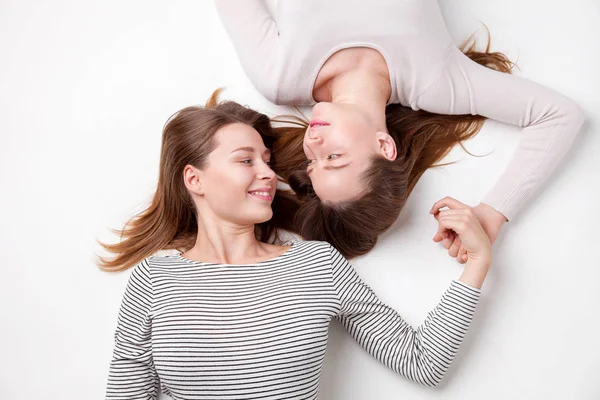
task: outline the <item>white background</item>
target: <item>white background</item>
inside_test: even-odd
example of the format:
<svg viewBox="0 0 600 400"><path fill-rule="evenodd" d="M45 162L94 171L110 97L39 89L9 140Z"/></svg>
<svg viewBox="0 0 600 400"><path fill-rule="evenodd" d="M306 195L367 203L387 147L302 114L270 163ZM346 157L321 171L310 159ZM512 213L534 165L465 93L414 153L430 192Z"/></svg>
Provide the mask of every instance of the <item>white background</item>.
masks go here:
<svg viewBox="0 0 600 400"><path fill-rule="evenodd" d="M185 106L203 103L215 87L227 86L224 96L273 115L288 111L268 104L248 83L211 1L34 1L0 0L0 397L4 399L88 399L103 398L118 310L129 273L112 274L101 272L94 264L97 239L114 240L108 228L118 228L150 200L157 177L161 130L169 115ZM504 52L521 67L517 73L551 87L576 100L588 114L587 123L564 162L538 196L504 230L495 247L495 259L473 326L442 386L434 389L420 387L391 372L364 352L337 323L333 324L321 388L321 399L600 399L599 286L598 204L600 197L598 120L600 116L600 4L597 0L549 1L486 0L440 0L440 5L457 44L486 22L492 32L492 49ZM493 151L489 157L474 158L457 149L448 157L460 163L425 173L398 222L373 252L353 263L381 298L397 309L412 325L419 325L461 268L432 238L437 225L427 212L434 201L448 194L475 206L507 164L520 135L519 129L490 121L467 148L480 155Z"/></svg>

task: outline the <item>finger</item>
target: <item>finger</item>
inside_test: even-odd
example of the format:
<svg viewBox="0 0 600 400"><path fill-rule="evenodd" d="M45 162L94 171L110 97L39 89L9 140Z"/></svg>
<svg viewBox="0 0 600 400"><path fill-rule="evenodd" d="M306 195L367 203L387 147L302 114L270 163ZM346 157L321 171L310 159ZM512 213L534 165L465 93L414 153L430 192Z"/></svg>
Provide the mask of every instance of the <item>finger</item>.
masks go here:
<svg viewBox="0 0 600 400"><path fill-rule="evenodd" d="M447 230L452 231L452 233L458 236L465 234L468 227L469 220L463 216L458 215L456 216L449 216L441 217L438 222L440 226Z"/></svg>
<svg viewBox="0 0 600 400"><path fill-rule="evenodd" d="M465 264L468 259L467 253L463 246L459 250L457 258L457 261L461 264Z"/></svg>
<svg viewBox="0 0 600 400"><path fill-rule="evenodd" d="M455 235L451 232L448 232L448 237L443 240L442 242L442 246L446 249L450 249L450 248L455 240L456 239Z"/></svg>
<svg viewBox="0 0 600 400"><path fill-rule="evenodd" d="M433 238L433 239L435 242L439 242L448 237L449 233L447 230L442 227L438 229L438 231Z"/></svg>
<svg viewBox="0 0 600 400"><path fill-rule="evenodd" d="M463 212L450 213L451 210L445 210L440 212L440 216L438 220L438 224L440 224L445 229L452 229L452 225L458 222L463 221L467 221L466 214L466 210L461 211Z"/></svg>
<svg viewBox="0 0 600 400"><path fill-rule="evenodd" d="M476 254L484 251L487 253L491 247L489 240L485 232L476 220L462 216L452 216L450 217L441 217L438 223L444 227L444 228L452 230L454 234L460 236L463 245L469 255L468 258L471 258L471 253ZM468 242L468 246L464 245Z"/></svg>
<svg viewBox="0 0 600 400"><path fill-rule="evenodd" d="M451 197L446 197L436 202L432 207L430 211L430 213L434 214L438 212L440 208L447 207L451 209L455 209L468 208L468 206L455 199Z"/></svg>
<svg viewBox="0 0 600 400"><path fill-rule="evenodd" d="M452 246L450 247L448 252L450 256L454 258L458 256L458 253L461 247L462 242L461 241L460 237L456 237L452 244Z"/></svg>
<svg viewBox="0 0 600 400"><path fill-rule="evenodd" d="M447 237L447 233L445 229L441 229L443 230L436 232L436 233L433 238L433 241L437 243L438 242L442 241L443 239Z"/></svg>
<svg viewBox="0 0 600 400"><path fill-rule="evenodd" d="M449 249L451 247L452 243L452 241L448 239L444 239L442 242L442 246L446 249Z"/></svg>
<svg viewBox="0 0 600 400"><path fill-rule="evenodd" d="M438 242L439 242L448 237L448 231L440 224L438 219L438 229L436 233L433 238L433 241Z"/></svg>
<svg viewBox="0 0 600 400"><path fill-rule="evenodd" d="M440 218L454 217L458 217L464 214L465 210L463 209L461 210L445 210L441 211L434 215L435 219L440 223ZM447 229L440 224L438 226L438 230L432 239L436 242L439 242L448 236Z"/></svg>
<svg viewBox="0 0 600 400"><path fill-rule="evenodd" d="M466 207L468 208L456 209L446 209L439 211L433 216L439 221L439 219L444 217L448 217L467 216L472 213L472 211L470 207Z"/></svg>

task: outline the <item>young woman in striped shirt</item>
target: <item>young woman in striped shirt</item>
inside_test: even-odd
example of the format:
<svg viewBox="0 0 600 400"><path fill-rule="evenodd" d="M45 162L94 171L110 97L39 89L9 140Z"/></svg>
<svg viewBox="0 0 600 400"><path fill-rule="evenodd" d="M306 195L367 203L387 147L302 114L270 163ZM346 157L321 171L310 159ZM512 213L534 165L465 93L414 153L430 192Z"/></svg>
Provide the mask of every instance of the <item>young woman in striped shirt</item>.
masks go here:
<svg viewBox="0 0 600 400"><path fill-rule="evenodd" d="M491 265L491 244L472 209L449 197L440 201L432 209L440 225L437 235L446 236L450 231L461 238L469 256L461 276L450 285L422 325L413 330L396 311L381 302L340 253L326 242L296 241L289 245L277 244L278 229L293 229L289 222L297 205L292 197L276 188L277 178L270 166L272 135L268 117L232 102L217 104L215 94L205 107L191 107L181 110L168 121L163 132L158 187L150 206L124 226L120 243L103 246L117 257L100 261L103 268L110 271L133 268L120 309L106 395L106 399L156 399L159 390L175 399L317 399L330 321L336 317L365 350L399 374L422 385L433 386L439 383L455 356L469 326L480 295L480 288ZM161 249L180 249L184 252L162 256L152 255Z"/></svg>

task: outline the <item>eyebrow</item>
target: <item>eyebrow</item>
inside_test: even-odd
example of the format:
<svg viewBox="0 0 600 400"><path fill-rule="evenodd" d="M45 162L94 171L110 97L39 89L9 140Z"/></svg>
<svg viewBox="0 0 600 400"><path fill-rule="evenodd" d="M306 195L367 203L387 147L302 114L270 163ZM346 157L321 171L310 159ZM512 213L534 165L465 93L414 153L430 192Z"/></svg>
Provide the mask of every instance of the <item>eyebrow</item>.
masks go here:
<svg viewBox="0 0 600 400"><path fill-rule="evenodd" d="M333 166L329 165L322 167L326 170L332 170L341 169L346 167L353 163L351 162L341 165L337 166ZM314 169L309 169L311 170L307 170L307 173L313 172L311 171Z"/></svg>
<svg viewBox="0 0 600 400"><path fill-rule="evenodd" d="M350 165L351 163L351 162L346 164L338 166L332 166L330 165L322 167L326 170L331 170L344 168Z"/></svg>
<svg viewBox="0 0 600 400"><path fill-rule="evenodd" d="M255 149L252 147L241 147L232 151L231 153L234 153L238 151L245 151L253 153L255 152ZM262 153L265 155L270 155L270 153L271 153L269 149L264 149L266 150Z"/></svg>

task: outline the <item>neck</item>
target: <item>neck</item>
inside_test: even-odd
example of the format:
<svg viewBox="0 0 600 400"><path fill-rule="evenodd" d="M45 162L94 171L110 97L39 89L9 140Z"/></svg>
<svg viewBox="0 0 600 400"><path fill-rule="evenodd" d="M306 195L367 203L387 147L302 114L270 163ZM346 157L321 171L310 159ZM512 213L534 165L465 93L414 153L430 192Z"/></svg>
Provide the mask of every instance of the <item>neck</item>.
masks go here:
<svg viewBox="0 0 600 400"><path fill-rule="evenodd" d="M351 71L332 77L327 84L324 94L327 98L322 100L334 103L352 105L364 110L378 127L378 130L387 131L385 113L387 102L391 94L391 90L388 78L371 72L367 70Z"/></svg>
<svg viewBox="0 0 600 400"><path fill-rule="evenodd" d="M186 252L184 256L190 259L207 262L226 264L243 264L264 256L266 252L264 244L258 241L255 236L254 229L254 225L237 225L227 221L218 220L214 216L211 218L198 218L198 232L196 242L193 248Z"/></svg>
<svg viewBox="0 0 600 400"><path fill-rule="evenodd" d="M323 65L315 81L312 95L316 101L356 105L366 112L381 130L385 131L385 108L391 95L391 86L388 67L385 59L377 50L366 48L347 48L334 53Z"/></svg>

